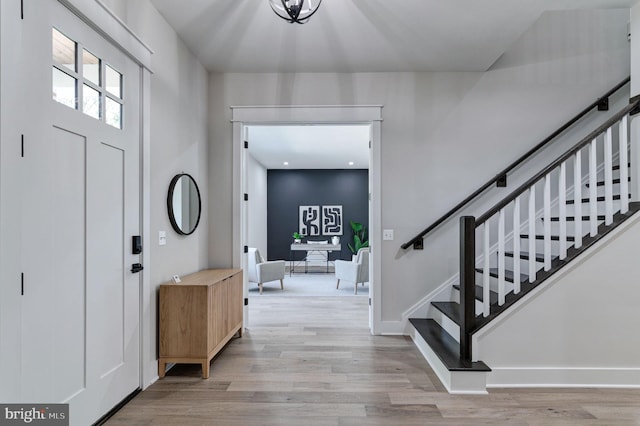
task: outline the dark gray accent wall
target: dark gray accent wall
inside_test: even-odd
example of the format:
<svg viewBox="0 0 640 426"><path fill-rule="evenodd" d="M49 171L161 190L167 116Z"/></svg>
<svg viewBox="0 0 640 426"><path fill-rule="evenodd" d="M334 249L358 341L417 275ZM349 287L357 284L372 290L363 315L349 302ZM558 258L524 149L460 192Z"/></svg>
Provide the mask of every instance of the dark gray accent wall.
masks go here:
<svg viewBox="0 0 640 426"><path fill-rule="evenodd" d="M352 239L352 232L349 224L351 220L363 223L368 231L368 170L338 170L267 170L267 241L268 256L270 260L283 259L287 261L290 257L290 246L293 241L292 233L298 230L298 214L300 205L343 205L343 234L340 238L342 249L341 253L331 253L330 259L351 259L351 253L347 245ZM320 235L308 239L321 240L330 240L331 236ZM300 259L303 255L300 251L295 257Z"/></svg>

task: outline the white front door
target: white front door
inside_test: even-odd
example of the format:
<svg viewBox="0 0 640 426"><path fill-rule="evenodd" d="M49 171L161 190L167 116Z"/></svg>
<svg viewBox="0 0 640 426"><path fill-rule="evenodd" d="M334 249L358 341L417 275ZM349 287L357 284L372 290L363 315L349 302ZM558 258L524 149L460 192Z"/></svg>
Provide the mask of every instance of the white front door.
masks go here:
<svg viewBox="0 0 640 426"><path fill-rule="evenodd" d="M22 211L23 222L21 256L24 275L24 295L22 299L22 331L21 400L25 402L69 402L71 425L87 425L94 422L140 386L140 274L132 272L132 264L140 262L141 255L132 253L132 236L140 235L140 67L58 2L48 1L25 2L25 19L23 28L24 106L24 152L22 175L15 182L23 188Z"/></svg>

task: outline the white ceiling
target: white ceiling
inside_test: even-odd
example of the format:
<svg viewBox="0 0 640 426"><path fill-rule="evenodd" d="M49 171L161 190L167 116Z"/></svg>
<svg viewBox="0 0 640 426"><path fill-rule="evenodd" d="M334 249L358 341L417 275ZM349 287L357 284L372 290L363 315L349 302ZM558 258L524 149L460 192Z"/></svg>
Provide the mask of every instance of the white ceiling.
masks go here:
<svg viewBox="0 0 640 426"><path fill-rule="evenodd" d="M369 169L369 126L363 125L298 125L294 126L249 126L249 150L252 156L268 169Z"/></svg>
<svg viewBox="0 0 640 426"><path fill-rule="evenodd" d="M211 71L228 72L369 72L392 71L483 71L488 69L500 56L545 10L628 7L639 0L323 0L319 11L305 25L289 24L275 15L266 0L150 0L205 66Z"/></svg>
<svg viewBox="0 0 640 426"><path fill-rule="evenodd" d="M214 72L315 72L486 71L531 26L545 10L597 8L628 8L640 0L323 0L319 11L305 25L289 24L275 15L266 0L150 0L206 68ZM250 150L267 168L281 168L283 160L289 161L291 168L348 168L347 161L356 161L355 168L369 167L357 142L351 143L350 130L309 126L298 128L267 127L254 129ZM539 39L540 45L548 45Z"/></svg>

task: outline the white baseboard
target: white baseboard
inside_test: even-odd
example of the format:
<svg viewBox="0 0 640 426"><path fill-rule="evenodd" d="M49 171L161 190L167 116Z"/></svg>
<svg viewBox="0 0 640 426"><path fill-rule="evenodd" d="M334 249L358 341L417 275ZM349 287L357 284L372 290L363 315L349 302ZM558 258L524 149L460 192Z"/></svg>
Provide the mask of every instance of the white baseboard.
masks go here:
<svg viewBox="0 0 640 426"><path fill-rule="evenodd" d="M407 325L407 321L380 321L376 326L375 335L406 335L408 334L406 329Z"/></svg>
<svg viewBox="0 0 640 426"><path fill-rule="evenodd" d="M570 367L542 368L513 367L503 368L492 366L492 370L487 377L487 387L492 388L537 387L578 387L583 388L590 387L613 388L640 388L640 368L574 368Z"/></svg>
<svg viewBox="0 0 640 426"><path fill-rule="evenodd" d="M152 385L157 381L159 380L159 376L157 375L151 378L151 379L148 383L144 383L142 387L142 390L145 390Z"/></svg>

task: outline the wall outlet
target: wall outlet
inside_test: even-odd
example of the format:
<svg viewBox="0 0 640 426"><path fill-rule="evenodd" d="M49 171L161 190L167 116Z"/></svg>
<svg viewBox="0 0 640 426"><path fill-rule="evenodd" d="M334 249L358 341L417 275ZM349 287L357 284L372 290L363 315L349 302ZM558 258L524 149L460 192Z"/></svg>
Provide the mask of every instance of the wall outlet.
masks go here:
<svg viewBox="0 0 640 426"><path fill-rule="evenodd" d="M388 241L394 240L394 230L392 229L386 229L384 230L383 231L383 240Z"/></svg>
<svg viewBox="0 0 640 426"><path fill-rule="evenodd" d="M158 243L160 246L165 245L166 245L166 231L159 231L158 234Z"/></svg>

